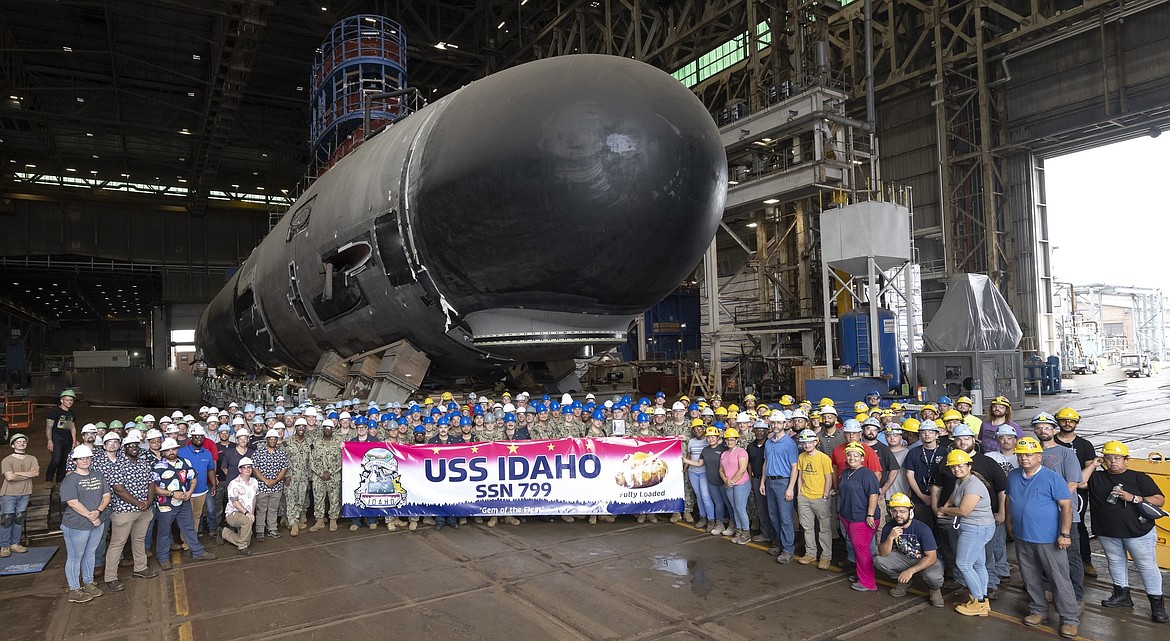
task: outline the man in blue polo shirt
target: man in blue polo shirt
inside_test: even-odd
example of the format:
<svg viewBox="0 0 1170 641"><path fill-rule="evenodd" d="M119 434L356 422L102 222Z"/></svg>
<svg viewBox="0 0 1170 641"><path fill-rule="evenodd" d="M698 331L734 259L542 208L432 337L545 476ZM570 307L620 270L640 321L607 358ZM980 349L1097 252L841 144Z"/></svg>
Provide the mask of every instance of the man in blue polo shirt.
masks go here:
<svg viewBox="0 0 1170 641"><path fill-rule="evenodd" d="M764 445L764 469L759 491L767 497L768 507L767 511L776 535L770 552L777 554L776 561L781 564L788 564L794 556L795 533L794 529L793 506L795 487L795 474L799 451L797 444L788 434L783 423L777 422L772 424L770 436Z"/></svg>
<svg viewBox="0 0 1170 641"><path fill-rule="evenodd" d="M1053 602L1061 619L1060 635L1070 639L1078 635L1079 615L1074 589L1068 571L1068 550L1072 542L1071 533L1073 510L1068 485L1061 476L1042 464L1044 449L1036 438L1026 437L1018 440L1015 450L1020 467L1009 472L1006 496L1006 523L1008 535L1014 538L1021 576L1028 594L1030 614L1022 621L1029 626L1039 625L1047 619L1049 604L1045 594L1045 575L1051 578L1053 586Z"/></svg>
<svg viewBox="0 0 1170 641"><path fill-rule="evenodd" d="M187 461L195 471L196 485L190 500L192 519L197 531L208 496L212 498L210 508L214 510L214 493L217 488L216 465L215 458L206 446L205 440L206 434L203 427L197 423L190 428L188 433L189 439L188 443L179 448L178 456ZM217 531L218 517L210 523L209 532ZM194 547L184 534L184 548L190 549Z"/></svg>

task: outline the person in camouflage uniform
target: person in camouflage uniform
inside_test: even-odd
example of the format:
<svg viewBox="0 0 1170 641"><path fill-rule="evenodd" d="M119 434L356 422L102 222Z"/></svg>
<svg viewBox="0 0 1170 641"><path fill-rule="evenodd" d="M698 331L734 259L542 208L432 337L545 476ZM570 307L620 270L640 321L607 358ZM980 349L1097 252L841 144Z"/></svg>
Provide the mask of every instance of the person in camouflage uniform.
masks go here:
<svg viewBox="0 0 1170 641"><path fill-rule="evenodd" d="M330 531L336 531L338 519L340 515L340 500L343 441L333 435L332 422L327 420L322 425L322 435L313 445L309 456L310 482L314 498L314 514L317 522L308 530L317 531L325 527L325 517L328 512Z"/></svg>
<svg viewBox="0 0 1170 641"><path fill-rule="evenodd" d="M309 459L312 444L306 433L307 423L304 418L297 418L294 424L294 435L285 441L285 451L289 461L289 472L284 479L287 485L286 496L286 517L290 527L290 534L295 537L306 525L307 494L310 476Z"/></svg>

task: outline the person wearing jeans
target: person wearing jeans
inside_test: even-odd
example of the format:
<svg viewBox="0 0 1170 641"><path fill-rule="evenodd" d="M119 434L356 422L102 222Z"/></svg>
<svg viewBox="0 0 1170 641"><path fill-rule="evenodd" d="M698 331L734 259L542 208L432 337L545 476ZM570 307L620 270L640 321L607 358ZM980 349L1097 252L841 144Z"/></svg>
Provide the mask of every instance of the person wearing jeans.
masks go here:
<svg viewBox="0 0 1170 641"><path fill-rule="evenodd" d="M1143 502L1161 509L1165 504L1165 498L1158 486L1148 474L1127 469L1129 449L1120 441L1109 441L1102 446L1102 471L1092 474L1088 484L1088 493L1093 516L1092 527L1105 552L1113 585L1113 594L1100 603L1107 608L1134 607L1130 593L1127 554L1132 559L1141 578L1150 603L1152 621L1167 624L1168 618L1164 602L1162 577L1156 559L1157 534L1154 519L1142 515Z"/></svg>
<svg viewBox="0 0 1170 641"><path fill-rule="evenodd" d="M40 475L37 457L26 454L28 438L25 434L17 433L8 438L14 452L0 462L3 479L0 489L0 557L8 557L12 553L24 553L28 549L20 544L27 508L32 490L32 480Z"/></svg>
<svg viewBox="0 0 1170 641"><path fill-rule="evenodd" d="M194 560L207 560L216 558L213 552L204 549L196 535L190 501L196 486L196 471L185 459L178 457L178 443L172 438L166 438L160 446L164 457L152 467L152 481L155 486L156 498L155 502L157 529L155 552L160 568L164 570L171 570L170 551L172 540L172 525L177 524L183 537L187 541Z"/></svg>
<svg viewBox="0 0 1170 641"><path fill-rule="evenodd" d="M967 616L988 616L990 612L990 603L988 599L988 578L986 546L995 533L995 516L991 507L990 492L982 480L972 474L972 457L960 448L949 452L945 463L956 479L956 485L946 505L940 506L937 516L943 525L949 519L958 522L959 532L956 549L956 569L962 576L970 595L970 601L955 607L956 611Z"/></svg>
<svg viewBox="0 0 1170 641"><path fill-rule="evenodd" d="M734 428L727 428L723 434L727 449L720 456L720 476L723 483L723 493L735 524L735 536L731 542L743 545L750 542L750 522L747 510L747 502L750 496L750 476L748 470L748 456L746 450L739 446L739 432Z"/></svg>
<svg viewBox="0 0 1170 641"><path fill-rule="evenodd" d="M796 484L796 467L799 450L794 440L786 432L784 422L773 422L771 432L764 446L764 462L763 479L759 489L766 497L768 504L768 514L772 522L772 527L776 534L774 546L777 563L788 564L794 556L795 547L794 508L793 494Z"/></svg>
<svg viewBox="0 0 1170 641"><path fill-rule="evenodd" d="M60 494L62 505L62 516L61 527L67 550L65 571L69 589L69 602L84 603L104 594L94 581L94 557L105 528L101 515L111 500L110 487L104 477L90 471L93 455L92 449L84 444L75 448L71 455L77 468L61 481Z"/></svg>
<svg viewBox="0 0 1170 641"><path fill-rule="evenodd" d="M723 524L726 503L721 488L723 487L720 470L721 456L727 447L721 442L721 427L713 425L705 429L706 447L701 451L702 468L707 486L707 495L711 503L711 520L708 525L708 533L714 535L722 535L725 530L732 526Z"/></svg>

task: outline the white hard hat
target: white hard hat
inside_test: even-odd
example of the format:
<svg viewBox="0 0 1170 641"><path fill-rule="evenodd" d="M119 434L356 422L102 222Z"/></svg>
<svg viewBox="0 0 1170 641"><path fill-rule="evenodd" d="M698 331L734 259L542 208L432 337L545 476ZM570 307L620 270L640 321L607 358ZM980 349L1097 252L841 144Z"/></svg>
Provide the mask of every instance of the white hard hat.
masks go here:
<svg viewBox="0 0 1170 641"><path fill-rule="evenodd" d="M685 410L686 406L681 402L677 401L672 404L671 410Z"/></svg>
<svg viewBox="0 0 1170 641"><path fill-rule="evenodd" d="M151 414L147 414L142 418L143 422L156 422L156 418Z"/></svg>
<svg viewBox="0 0 1170 641"><path fill-rule="evenodd" d="M176 434L181 431L177 425L171 424L166 430L166 434Z"/></svg>
<svg viewBox="0 0 1170 641"><path fill-rule="evenodd" d="M279 402L278 403L286 401L284 400L286 399L282 396L278 396L275 398L275 402Z"/></svg>
<svg viewBox="0 0 1170 641"><path fill-rule="evenodd" d="M514 412L517 408L511 403L507 403L502 406L502 410L507 413Z"/></svg>
<svg viewBox="0 0 1170 641"><path fill-rule="evenodd" d="M746 412L739 412L736 417L736 422L752 422L752 417Z"/></svg>
<svg viewBox="0 0 1170 641"><path fill-rule="evenodd" d="M170 416L165 415L157 422L161 425L162 424L170 424L173 422Z"/></svg>
<svg viewBox="0 0 1170 641"><path fill-rule="evenodd" d="M785 419L784 413L778 410L770 413L768 419L771 422L783 422Z"/></svg>
<svg viewBox="0 0 1170 641"><path fill-rule="evenodd" d="M180 419L184 416L183 412L179 410L175 410L175 411L170 414L172 415L170 415L172 419Z"/></svg>
<svg viewBox="0 0 1170 641"><path fill-rule="evenodd" d="M95 433L98 431L96 425L92 423L87 423L82 427L81 432L82 434L91 433Z"/></svg>
<svg viewBox="0 0 1170 641"><path fill-rule="evenodd" d="M281 438L281 432L275 429L268 429L265 435L265 438Z"/></svg>
<svg viewBox="0 0 1170 641"><path fill-rule="evenodd" d="M807 419L808 417L804 410L800 409L792 411L791 418L795 419L798 418L803 418Z"/></svg>
<svg viewBox="0 0 1170 641"><path fill-rule="evenodd" d="M478 399L478 403L489 403L492 401L485 396L480 396Z"/></svg>
<svg viewBox="0 0 1170 641"><path fill-rule="evenodd" d="M103 444L110 441L117 441L121 442L121 438L119 434L115 431L110 431L102 438ZM130 433L136 433L135 431Z"/></svg>
<svg viewBox="0 0 1170 641"><path fill-rule="evenodd" d="M660 415L664 415L666 414L666 410L664 408L660 407L656 407L653 412L654 416Z"/></svg>
<svg viewBox="0 0 1170 641"><path fill-rule="evenodd" d="M212 414L218 415L221 413L219 409L214 406L212 406L207 408L207 413Z"/></svg>
<svg viewBox="0 0 1170 641"><path fill-rule="evenodd" d="M187 414L182 417L182 421L189 423L194 422L195 420L193 416L189 414Z"/></svg>
<svg viewBox="0 0 1170 641"><path fill-rule="evenodd" d="M127 435L123 441L123 445L135 444L139 444L143 441L139 431L130 431Z"/></svg>
<svg viewBox="0 0 1170 641"><path fill-rule="evenodd" d="M297 418L294 422L294 427L297 426L307 426L307 420L304 418Z"/></svg>
<svg viewBox="0 0 1170 641"><path fill-rule="evenodd" d="M189 428L188 434L192 437L197 436L206 436L206 432L202 426L198 424L196 424Z"/></svg>
<svg viewBox="0 0 1170 641"><path fill-rule="evenodd" d="M159 439L163 438L163 434L160 430L152 428L146 432L146 440Z"/></svg>
<svg viewBox="0 0 1170 641"><path fill-rule="evenodd" d="M84 445L78 445L73 451L70 457L74 459L92 457L93 453L92 449L88 446L83 444Z"/></svg>
<svg viewBox="0 0 1170 641"><path fill-rule="evenodd" d="M237 416L233 418L231 423L233 426L246 425L244 418L241 416Z"/></svg>
<svg viewBox="0 0 1170 641"><path fill-rule="evenodd" d="M161 450L176 449L179 447L175 439L171 438L166 438L161 445Z"/></svg>
<svg viewBox="0 0 1170 641"><path fill-rule="evenodd" d="M838 417L838 413L835 407L831 405L826 405L820 409L820 413L822 416L826 414L831 414Z"/></svg>
<svg viewBox="0 0 1170 641"><path fill-rule="evenodd" d="M595 400L596 396L592 393L588 393L585 397L586 400Z"/></svg>
<svg viewBox="0 0 1170 641"><path fill-rule="evenodd" d="M237 439L241 437L250 438L250 433L246 430L239 430L235 432L234 437Z"/></svg>
<svg viewBox="0 0 1170 641"><path fill-rule="evenodd" d="M574 401L571 395L567 393L564 393L561 399L561 405L571 404Z"/></svg>
<svg viewBox="0 0 1170 641"><path fill-rule="evenodd" d="M317 409L314 407L309 407L305 409L304 414L307 416L312 416L314 417L318 415Z"/></svg>
<svg viewBox="0 0 1170 641"><path fill-rule="evenodd" d="M254 466L253 460L249 457L245 456L246 457L242 457L237 466L237 468L241 468L246 465L250 466Z"/></svg>
<svg viewBox="0 0 1170 641"><path fill-rule="evenodd" d="M347 411L344 411L339 414L339 419L349 419L351 418L351 414Z"/></svg>
<svg viewBox="0 0 1170 641"><path fill-rule="evenodd" d="M335 425L333 420L331 419L325 419L322 423L323 428L327 427L332 429Z"/></svg>

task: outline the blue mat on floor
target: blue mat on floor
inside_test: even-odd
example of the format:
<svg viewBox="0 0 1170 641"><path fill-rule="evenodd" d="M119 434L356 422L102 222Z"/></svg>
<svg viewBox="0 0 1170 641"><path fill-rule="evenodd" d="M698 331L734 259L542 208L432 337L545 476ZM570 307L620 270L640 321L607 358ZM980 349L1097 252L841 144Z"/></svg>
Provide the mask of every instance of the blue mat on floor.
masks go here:
<svg viewBox="0 0 1170 641"><path fill-rule="evenodd" d="M48 547L30 547L26 553L14 553L7 558L0 558L0 576L7 575L14 575L34 573L42 571L58 550L58 546L50 546Z"/></svg>

